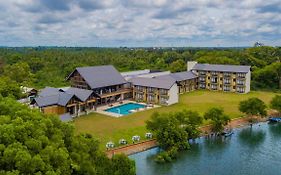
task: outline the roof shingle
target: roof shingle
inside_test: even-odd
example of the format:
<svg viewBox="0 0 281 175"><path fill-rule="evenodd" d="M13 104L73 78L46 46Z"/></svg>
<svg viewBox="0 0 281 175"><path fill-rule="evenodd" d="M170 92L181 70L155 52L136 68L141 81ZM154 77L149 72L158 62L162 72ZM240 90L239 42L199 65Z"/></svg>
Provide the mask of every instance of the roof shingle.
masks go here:
<svg viewBox="0 0 281 175"><path fill-rule="evenodd" d="M83 67L79 67L75 69L79 72L80 76L81 75L91 88L92 89L93 89L110 86L115 85L124 84L127 82L126 81L120 73L111 65L104 65L106 66L101 66Z"/></svg>
<svg viewBox="0 0 281 175"><path fill-rule="evenodd" d="M196 64L193 68L193 70L198 70L211 71L228 72L237 72L246 73L250 71L250 66L234 65L227 65L211 64Z"/></svg>

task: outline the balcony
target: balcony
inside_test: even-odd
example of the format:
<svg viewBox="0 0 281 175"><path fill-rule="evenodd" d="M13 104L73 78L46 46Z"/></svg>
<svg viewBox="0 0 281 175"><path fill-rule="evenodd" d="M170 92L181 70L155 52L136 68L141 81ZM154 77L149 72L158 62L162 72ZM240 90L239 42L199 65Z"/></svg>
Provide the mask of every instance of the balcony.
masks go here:
<svg viewBox="0 0 281 175"><path fill-rule="evenodd" d="M237 74L238 79L239 78L243 78L242 79L246 78L246 74Z"/></svg>
<svg viewBox="0 0 281 175"><path fill-rule="evenodd" d="M245 86L245 82L237 81L237 83L236 84L240 86Z"/></svg>
<svg viewBox="0 0 281 175"><path fill-rule="evenodd" d="M213 72L212 71L211 76L215 77L219 75L218 74L217 72Z"/></svg>
<svg viewBox="0 0 281 175"><path fill-rule="evenodd" d="M224 79L223 84L228 84L228 85L232 83L229 81L225 81Z"/></svg>
<svg viewBox="0 0 281 175"><path fill-rule="evenodd" d="M118 95L121 94L128 93L132 92L132 89L130 88L121 88L115 91L109 92L108 92L101 94L100 95L101 99L102 98Z"/></svg>
<svg viewBox="0 0 281 175"><path fill-rule="evenodd" d="M224 73L223 76L226 77L231 77L231 74L229 73Z"/></svg>
<svg viewBox="0 0 281 175"><path fill-rule="evenodd" d="M168 91L160 91L159 94L165 96L169 95L168 94Z"/></svg>

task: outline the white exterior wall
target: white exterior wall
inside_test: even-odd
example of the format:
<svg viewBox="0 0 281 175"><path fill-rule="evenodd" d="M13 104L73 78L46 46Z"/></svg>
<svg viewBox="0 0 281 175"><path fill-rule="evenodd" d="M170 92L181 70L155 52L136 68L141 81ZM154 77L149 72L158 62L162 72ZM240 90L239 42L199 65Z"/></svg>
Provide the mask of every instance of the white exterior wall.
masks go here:
<svg viewBox="0 0 281 175"><path fill-rule="evenodd" d="M177 84L175 83L170 89L168 92L169 97L168 104L169 105L173 104L178 103L179 99L178 88Z"/></svg>
<svg viewBox="0 0 281 175"><path fill-rule="evenodd" d="M187 64L187 71L191 71L193 68L197 63L196 61L188 61Z"/></svg>
<svg viewBox="0 0 281 175"><path fill-rule="evenodd" d="M246 75L246 83L245 81L246 85L245 88L245 93L246 93L250 92L250 88L251 76L251 71L249 71Z"/></svg>

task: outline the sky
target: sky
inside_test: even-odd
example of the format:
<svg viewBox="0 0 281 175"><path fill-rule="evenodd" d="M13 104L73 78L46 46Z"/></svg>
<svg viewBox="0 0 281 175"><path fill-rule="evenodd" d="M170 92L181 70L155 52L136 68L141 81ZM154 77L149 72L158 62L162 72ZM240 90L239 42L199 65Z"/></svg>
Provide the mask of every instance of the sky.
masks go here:
<svg viewBox="0 0 281 175"><path fill-rule="evenodd" d="M281 0L165 0L0 0L0 46L76 46L99 47L161 47L233 47L252 46L256 41L264 43L266 45L277 46L281 46Z"/></svg>

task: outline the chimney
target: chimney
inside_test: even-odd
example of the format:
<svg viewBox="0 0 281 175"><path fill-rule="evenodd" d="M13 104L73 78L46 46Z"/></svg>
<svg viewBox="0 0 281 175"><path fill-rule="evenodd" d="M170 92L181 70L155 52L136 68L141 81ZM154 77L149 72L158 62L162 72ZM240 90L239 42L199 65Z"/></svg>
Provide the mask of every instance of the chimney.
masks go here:
<svg viewBox="0 0 281 175"><path fill-rule="evenodd" d="M187 71L191 71L193 68L197 63L197 61L188 61L187 64Z"/></svg>

